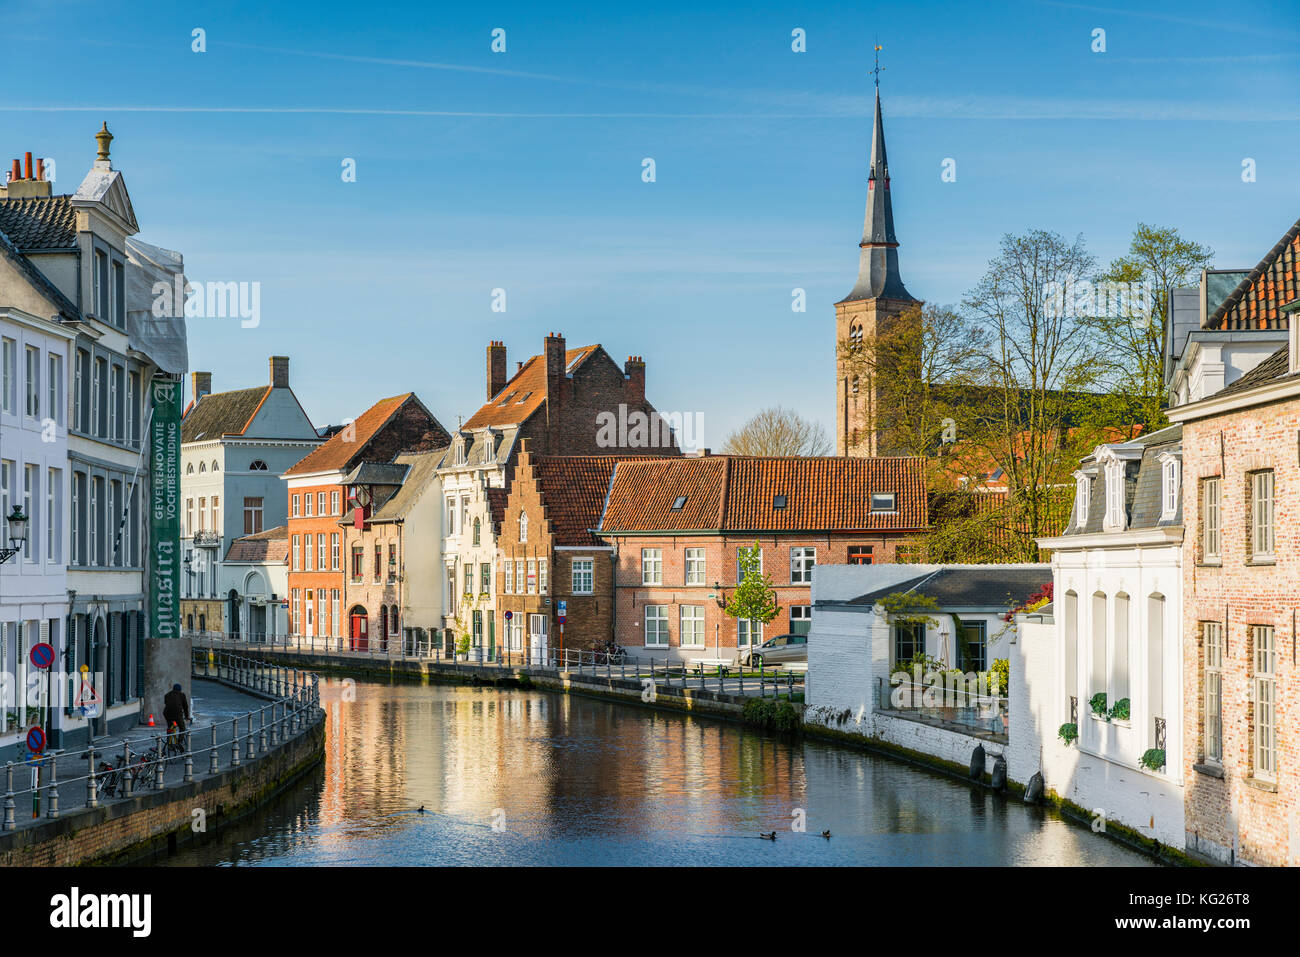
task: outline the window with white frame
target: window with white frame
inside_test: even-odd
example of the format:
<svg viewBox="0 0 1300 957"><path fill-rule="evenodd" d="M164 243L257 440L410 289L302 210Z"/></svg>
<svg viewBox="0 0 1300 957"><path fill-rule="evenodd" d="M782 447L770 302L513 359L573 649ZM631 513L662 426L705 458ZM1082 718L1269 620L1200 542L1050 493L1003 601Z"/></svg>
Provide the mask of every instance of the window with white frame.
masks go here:
<svg viewBox="0 0 1300 957"><path fill-rule="evenodd" d="M790 550L790 580L792 584L811 584L812 572L816 559L816 550L812 547L797 547Z"/></svg>
<svg viewBox="0 0 1300 957"><path fill-rule="evenodd" d="M1255 625L1251 627L1253 648L1254 719L1252 723L1253 753L1253 776L1266 781L1275 781L1277 772L1277 738L1276 647L1273 626Z"/></svg>
<svg viewBox="0 0 1300 957"><path fill-rule="evenodd" d="M527 543L528 525L528 520L526 512L521 511L519 516L518 525L519 532L518 537L519 542L523 543Z"/></svg>
<svg viewBox="0 0 1300 957"><path fill-rule="evenodd" d="M318 549L317 570L325 570L329 567L327 555L327 542L325 534L321 533L318 537Z"/></svg>
<svg viewBox="0 0 1300 957"><path fill-rule="evenodd" d="M746 619L737 619L737 641L738 647L744 647L761 644L763 640L763 624L758 621L753 621Z"/></svg>
<svg viewBox="0 0 1300 957"><path fill-rule="evenodd" d="M303 495L303 513L305 517L312 517L314 513L313 506L313 496L310 492Z"/></svg>
<svg viewBox="0 0 1300 957"><path fill-rule="evenodd" d="M1221 525L1221 504L1220 500L1221 480L1217 476L1203 480L1201 494L1201 540L1202 560L1218 561L1220 555Z"/></svg>
<svg viewBox="0 0 1300 957"><path fill-rule="evenodd" d="M330 492L331 500L331 515L340 515L340 493L337 489Z"/></svg>
<svg viewBox="0 0 1300 957"><path fill-rule="evenodd" d="M45 528L46 528L46 562L53 564L59 563L61 559L61 521L62 511L60 505L60 499L62 491L62 470L50 468L47 473Z"/></svg>
<svg viewBox="0 0 1300 957"><path fill-rule="evenodd" d="M340 570L340 537L339 533L332 533L330 538L331 560L331 570L337 571Z"/></svg>
<svg viewBox="0 0 1300 957"><path fill-rule="evenodd" d="M812 605L791 605L790 610L790 633L807 635L811 629L812 617Z"/></svg>
<svg viewBox="0 0 1300 957"><path fill-rule="evenodd" d="M313 558L314 536L311 534L305 534L304 552L305 570L309 571L313 570Z"/></svg>
<svg viewBox="0 0 1300 957"><path fill-rule="evenodd" d="M15 414L16 407L17 381L17 368L16 364L17 346L16 340L3 337L0 341L0 387L0 410L7 414Z"/></svg>
<svg viewBox="0 0 1300 957"><path fill-rule="evenodd" d="M685 585L702 585L706 583L706 561L704 548L686 548L685 553Z"/></svg>
<svg viewBox="0 0 1300 957"><path fill-rule="evenodd" d="M1125 526L1124 519L1125 465L1119 461L1106 463L1105 471L1106 493L1106 526L1110 529L1121 529Z"/></svg>
<svg viewBox="0 0 1300 957"><path fill-rule="evenodd" d="M1201 622L1203 657L1203 702L1204 724L1202 751L1204 760L1216 764L1222 761L1223 752L1222 719L1222 680L1223 624L1216 621Z"/></svg>
<svg viewBox="0 0 1300 957"><path fill-rule="evenodd" d="M1091 484L1089 476L1079 471L1076 475L1075 504L1074 509L1075 513L1076 527L1081 528L1086 525L1088 518L1088 510Z"/></svg>
<svg viewBox="0 0 1300 957"><path fill-rule="evenodd" d="M291 515L294 517L300 517L300 496L296 494L291 497Z"/></svg>
<svg viewBox="0 0 1300 957"><path fill-rule="evenodd" d="M658 548L642 548L641 553L642 579L642 585L662 584L662 550Z"/></svg>
<svg viewBox="0 0 1300 957"><path fill-rule="evenodd" d="M594 593L594 560L590 558L574 558L571 563L572 583L572 593L576 595L589 595Z"/></svg>
<svg viewBox="0 0 1300 957"><path fill-rule="evenodd" d="M896 512L896 494L892 493L873 493L871 497L871 512Z"/></svg>
<svg viewBox="0 0 1300 957"><path fill-rule="evenodd" d="M1161 520L1172 520L1177 512L1180 492L1180 471L1178 458L1172 455L1163 456L1162 473L1162 509Z"/></svg>
<svg viewBox="0 0 1300 957"><path fill-rule="evenodd" d="M696 605L681 605L680 610L680 622L679 645L683 647L703 647L705 642L704 607Z"/></svg>
<svg viewBox="0 0 1300 957"><path fill-rule="evenodd" d="M448 497L446 500L446 511L445 515L446 523L446 534L449 536L456 534L456 518L457 512L456 505L456 501L454 497Z"/></svg>
<svg viewBox="0 0 1300 957"><path fill-rule="evenodd" d="M527 559L527 594L537 594L537 564L535 559Z"/></svg>
<svg viewBox="0 0 1300 957"><path fill-rule="evenodd" d="M317 509L318 515L323 516L327 515L326 508L326 493L322 491L317 494ZM215 462L214 464L214 471L215 469Z"/></svg>
<svg viewBox="0 0 1300 957"><path fill-rule="evenodd" d="M503 562L504 578L504 590L506 594L514 594L514 586L513 563L510 559Z"/></svg>
<svg viewBox="0 0 1300 957"><path fill-rule="evenodd" d="M548 559L541 557L538 561L538 592L543 595L547 594L549 585L548 580Z"/></svg>
<svg viewBox="0 0 1300 957"><path fill-rule="evenodd" d="M667 647L669 643L669 638L667 606L661 605L646 605L644 615L645 632L644 639L646 647Z"/></svg>
<svg viewBox="0 0 1300 957"><path fill-rule="evenodd" d="M66 402L63 384L63 363L62 356L50 353L47 357L47 390L48 394L47 403L47 416L57 425L61 427L64 423L64 407Z"/></svg>
<svg viewBox="0 0 1300 957"><path fill-rule="evenodd" d="M736 563L736 578L737 584L742 583L744 578L744 569L741 560L740 553L741 549L738 549ZM760 576L763 572L763 553L761 547L757 551L757 571Z"/></svg>
<svg viewBox="0 0 1300 957"><path fill-rule="evenodd" d="M295 571L301 570L301 554L300 550L301 546L299 534L292 536L292 566Z"/></svg>
<svg viewBox="0 0 1300 957"><path fill-rule="evenodd" d="M38 348L28 345L25 350L26 368L24 411L28 417L40 418L40 352Z"/></svg>
<svg viewBox="0 0 1300 957"><path fill-rule="evenodd" d="M515 594L524 594L526 582L525 565L524 560L519 559L514 562L515 568Z"/></svg>
<svg viewBox="0 0 1300 957"><path fill-rule="evenodd" d="M1274 472L1269 470L1251 473L1251 519L1252 525L1251 546L1251 559L1257 561L1274 559Z"/></svg>

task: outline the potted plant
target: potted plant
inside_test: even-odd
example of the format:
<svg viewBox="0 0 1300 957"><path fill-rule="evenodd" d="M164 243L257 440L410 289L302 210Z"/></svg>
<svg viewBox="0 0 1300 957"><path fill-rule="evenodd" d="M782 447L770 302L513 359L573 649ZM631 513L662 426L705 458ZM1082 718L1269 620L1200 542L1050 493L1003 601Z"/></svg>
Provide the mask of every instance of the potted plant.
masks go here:
<svg viewBox="0 0 1300 957"><path fill-rule="evenodd" d="M1130 717L1130 698L1122 698L1115 702L1109 712L1109 718L1113 720L1128 721Z"/></svg>
<svg viewBox="0 0 1300 957"><path fill-rule="evenodd" d="M1078 738L1078 727L1076 723L1068 722L1061 725L1058 731L1058 735L1064 742L1066 746L1073 744Z"/></svg>
<svg viewBox="0 0 1300 957"><path fill-rule="evenodd" d="M1145 768L1152 771L1160 771L1165 767L1166 761L1166 753L1164 749L1152 748L1144 752L1140 759L1140 764Z"/></svg>
<svg viewBox="0 0 1300 957"><path fill-rule="evenodd" d="M458 662L467 660L471 642L470 634L466 633L462 633L457 639L455 648Z"/></svg>
<svg viewBox="0 0 1300 957"><path fill-rule="evenodd" d="M1109 721L1110 717L1107 710L1107 696L1106 692L1098 692L1092 696L1089 703L1091 711L1093 715L1103 719Z"/></svg>

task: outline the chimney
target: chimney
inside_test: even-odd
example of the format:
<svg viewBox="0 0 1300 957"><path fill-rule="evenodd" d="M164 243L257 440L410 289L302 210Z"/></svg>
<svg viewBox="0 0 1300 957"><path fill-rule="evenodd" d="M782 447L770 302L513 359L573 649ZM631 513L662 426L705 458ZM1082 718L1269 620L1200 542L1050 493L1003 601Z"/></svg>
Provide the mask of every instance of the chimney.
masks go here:
<svg viewBox="0 0 1300 957"><path fill-rule="evenodd" d="M270 369L270 383L273 388L289 388L290 383L289 376L289 356L272 356L269 361Z"/></svg>
<svg viewBox="0 0 1300 957"><path fill-rule="evenodd" d="M625 400L630 406L645 403L645 363L641 356L629 356L625 364L625 375L627 380L625 388Z"/></svg>
<svg viewBox="0 0 1300 957"><path fill-rule="evenodd" d="M192 372L193 397L193 401L196 405L202 397L211 393L212 374L209 372Z"/></svg>
<svg viewBox="0 0 1300 957"><path fill-rule="evenodd" d="M562 384L565 380L565 340L562 333L549 333L545 340L544 354L547 388L547 396L548 402L562 399L561 392Z"/></svg>
<svg viewBox="0 0 1300 957"><path fill-rule="evenodd" d="M27 150L22 161L15 158L12 162L9 184L0 187L0 196L13 199L38 197L49 197L52 193L52 184L44 180L44 160L36 160L36 167L33 171L33 153Z"/></svg>
<svg viewBox="0 0 1300 957"><path fill-rule="evenodd" d="M503 341L491 341L487 348L487 399L491 399L501 392L507 381L507 352Z"/></svg>

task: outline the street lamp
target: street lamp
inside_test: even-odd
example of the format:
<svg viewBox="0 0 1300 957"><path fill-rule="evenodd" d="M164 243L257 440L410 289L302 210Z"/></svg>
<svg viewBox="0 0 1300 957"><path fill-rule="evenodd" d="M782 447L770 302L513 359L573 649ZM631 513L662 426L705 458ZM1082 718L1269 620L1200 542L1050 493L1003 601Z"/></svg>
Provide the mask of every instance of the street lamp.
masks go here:
<svg viewBox="0 0 1300 957"><path fill-rule="evenodd" d="M9 547L0 548L0 563L4 563L21 551L26 542L28 518L19 505L15 505L12 512L7 519Z"/></svg>

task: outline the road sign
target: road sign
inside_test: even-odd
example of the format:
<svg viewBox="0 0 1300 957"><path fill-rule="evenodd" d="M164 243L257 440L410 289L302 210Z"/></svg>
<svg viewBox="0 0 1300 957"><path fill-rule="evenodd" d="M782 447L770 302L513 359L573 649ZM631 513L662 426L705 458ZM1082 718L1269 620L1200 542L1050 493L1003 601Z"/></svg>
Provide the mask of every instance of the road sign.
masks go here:
<svg viewBox="0 0 1300 957"><path fill-rule="evenodd" d="M29 751L34 754L38 754L43 751L46 741L46 736L43 728L39 725L34 725L28 729L26 736L26 744Z"/></svg>
<svg viewBox="0 0 1300 957"><path fill-rule="evenodd" d="M558 615L558 622L562 625L567 622L567 616L563 615Z"/></svg>
<svg viewBox="0 0 1300 957"><path fill-rule="evenodd" d="M567 600L557 600L557 613L562 619L567 613Z"/></svg>
<svg viewBox="0 0 1300 957"><path fill-rule="evenodd" d="M510 621L513 617L513 612L508 610L504 612L504 616L505 620Z"/></svg>
<svg viewBox="0 0 1300 957"><path fill-rule="evenodd" d="M38 642L32 646L29 653L29 657L32 663L37 669L44 670L49 668L52 664L55 658L55 651L52 645L46 642Z"/></svg>
<svg viewBox="0 0 1300 957"><path fill-rule="evenodd" d="M84 716L91 717L98 717L101 701L88 678L83 678L80 688L73 703L75 707L79 708Z"/></svg>

